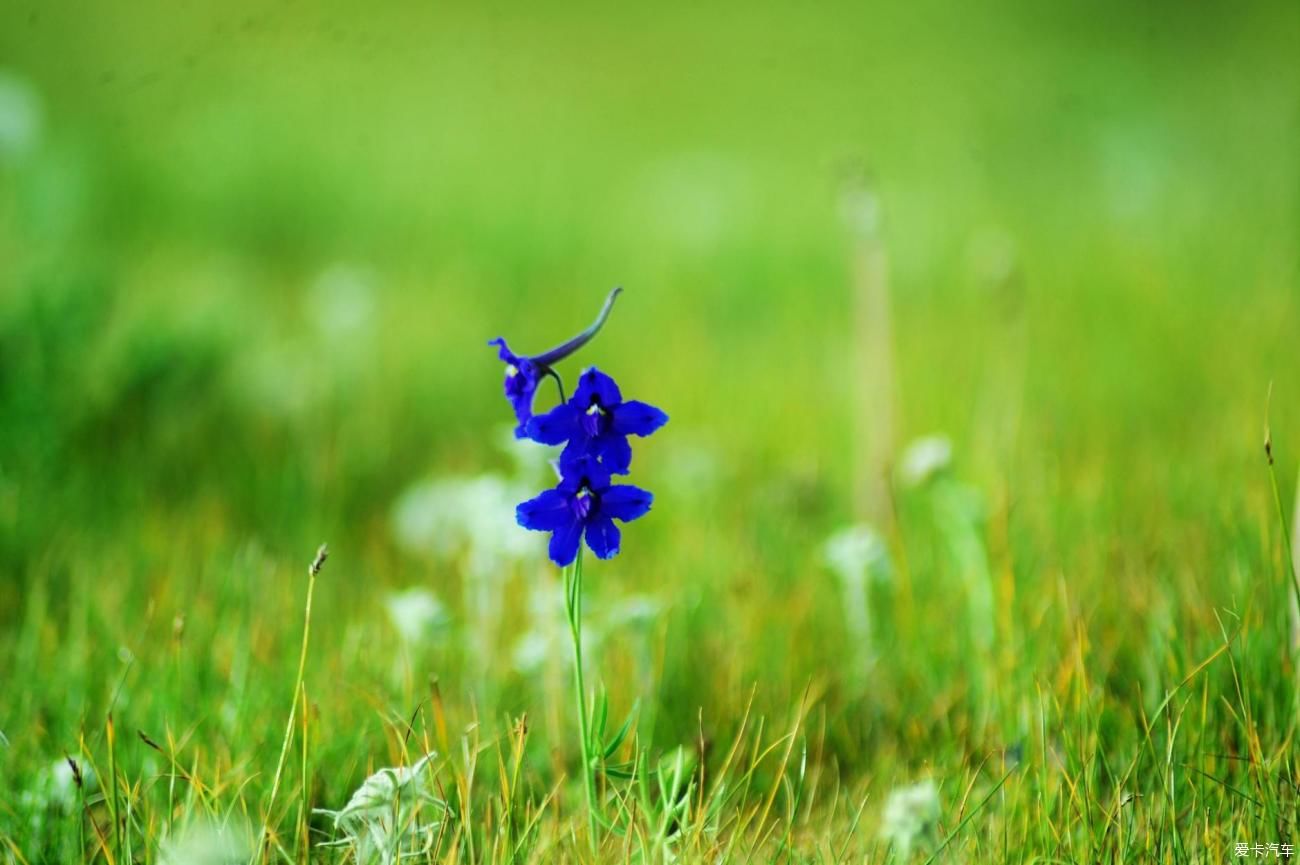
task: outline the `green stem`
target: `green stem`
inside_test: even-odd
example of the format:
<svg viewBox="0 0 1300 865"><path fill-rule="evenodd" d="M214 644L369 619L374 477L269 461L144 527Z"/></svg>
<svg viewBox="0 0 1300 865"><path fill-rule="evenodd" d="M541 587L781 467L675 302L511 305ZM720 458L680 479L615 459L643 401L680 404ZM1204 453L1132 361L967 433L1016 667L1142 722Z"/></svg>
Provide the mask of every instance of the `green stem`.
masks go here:
<svg viewBox="0 0 1300 865"><path fill-rule="evenodd" d="M260 834L254 861L259 857L263 863L267 861L274 807L286 765L289 750L293 736L299 700L305 693L303 686L309 641L313 596L316 579L328 554L326 545L322 545L308 569L309 579L306 595L303 632L299 661L290 712L266 811L266 817Z"/></svg>
<svg viewBox="0 0 1300 865"><path fill-rule="evenodd" d="M1275 504L1281 529L1285 559L1284 569L1290 577L1289 584L1290 588L1295 594L1296 601L1300 604L1300 573L1297 573L1294 554L1291 541L1289 527L1283 505L1271 452L1268 454L1271 485Z"/></svg>
<svg viewBox="0 0 1300 865"><path fill-rule="evenodd" d="M588 815L590 845L595 856L597 849L596 799L583 667L581 627L582 603L582 565L583 553L581 545L572 568L565 571L566 610L572 636L576 706L579 718L581 742L582 772Z"/></svg>

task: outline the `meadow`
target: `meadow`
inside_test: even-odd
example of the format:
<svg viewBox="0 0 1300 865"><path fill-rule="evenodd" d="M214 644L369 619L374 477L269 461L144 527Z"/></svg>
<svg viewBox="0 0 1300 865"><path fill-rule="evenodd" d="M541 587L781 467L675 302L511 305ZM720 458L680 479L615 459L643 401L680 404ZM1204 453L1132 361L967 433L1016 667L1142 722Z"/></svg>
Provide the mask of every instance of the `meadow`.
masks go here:
<svg viewBox="0 0 1300 865"><path fill-rule="evenodd" d="M1300 11L1295 4L939 3L555 5L460 4L54 3L0 2L0 862L11 863L425 862L1162 863L1281 860L1300 842L1300 619L1294 618L1300 436ZM516 526L515 505L554 483L554 449L514 438L493 337L535 353L587 327L613 286L624 289L600 334L557 368L570 390L590 363L671 418L636 446L630 481L655 492L650 514L626 525L617 557L584 559L582 632L587 718L576 711L565 581L540 535ZM588 792L579 728L601 739Z"/></svg>

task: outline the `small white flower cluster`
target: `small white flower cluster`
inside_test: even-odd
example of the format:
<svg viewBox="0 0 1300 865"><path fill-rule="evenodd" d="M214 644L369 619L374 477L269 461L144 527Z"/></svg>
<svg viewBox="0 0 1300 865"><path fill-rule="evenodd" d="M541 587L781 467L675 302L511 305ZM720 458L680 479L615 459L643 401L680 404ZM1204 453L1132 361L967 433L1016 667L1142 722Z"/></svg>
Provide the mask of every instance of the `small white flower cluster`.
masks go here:
<svg viewBox="0 0 1300 865"><path fill-rule="evenodd" d="M39 94L26 80L0 69L0 157L23 155L35 149L42 137L44 122L43 108Z"/></svg>
<svg viewBox="0 0 1300 865"><path fill-rule="evenodd" d="M539 581L530 593L529 606L531 626L515 643L513 661L516 670L525 674L533 674L546 667L548 663L563 664L571 650L568 642L567 623L562 594L554 581ZM660 618L664 611L664 604L650 595L635 594L621 598L607 606L596 608L584 623L583 656L599 647L606 633L627 628L635 629L638 640L645 636L645 630Z"/></svg>
<svg viewBox="0 0 1300 865"><path fill-rule="evenodd" d="M873 616L869 584L886 583L892 578L892 566L888 549L883 539L871 526L859 523L848 526L831 535L822 545L823 562L839 579L845 623L852 644L849 654L855 661L854 672L860 685L864 684L876 661L873 631Z"/></svg>
<svg viewBox="0 0 1300 865"><path fill-rule="evenodd" d="M928 779L918 783L893 790L889 795L882 815L880 835L904 861L918 843L930 839L937 825L940 814L940 804L938 788L933 780Z"/></svg>
<svg viewBox="0 0 1300 865"><path fill-rule="evenodd" d="M864 524L853 524L838 531L827 538L822 548L824 564L847 586L861 586L873 581L888 582L892 575L892 567L888 549L883 539L871 526Z"/></svg>
<svg viewBox="0 0 1300 865"><path fill-rule="evenodd" d="M431 591L421 587L413 587L403 591L389 593L385 598L385 606L390 619L402 640L407 646L420 646L449 624L449 616L445 607Z"/></svg>
<svg viewBox="0 0 1300 865"><path fill-rule="evenodd" d="M254 845L252 835L247 826L234 823L219 823L200 820L189 825L163 843L160 858L161 865L244 865L252 858Z"/></svg>
<svg viewBox="0 0 1300 865"><path fill-rule="evenodd" d="M916 439L903 452L897 466L897 473L900 484L908 488L919 487L935 476L948 469L952 462L952 445L949 439L940 435L932 435Z"/></svg>
<svg viewBox="0 0 1300 865"><path fill-rule="evenodd" d="M78 803L78 791L75 784L75 774L72 767L65 758L58 758L37 776L33 784L19 794L17 803L19 811L28 813L33 830L38 830L50 814L65 815L73 813ZM83 761L77 761L87 795L97 789L97 781L93 769Z"/></svg>
<svg viewBox="0 0 1300 865"><path fill-rule="evenodd" d="M449 477L418 484L408 489L398 500L393 511L393 532L398 543L410 552L429 554L438 559L447 559L460 553L465 553L467 574L480 578L492 578L507 565L536 555L540 547L537 538L515 524L515 505L527 495L526 488L494 473L468 477Z"/></svg>

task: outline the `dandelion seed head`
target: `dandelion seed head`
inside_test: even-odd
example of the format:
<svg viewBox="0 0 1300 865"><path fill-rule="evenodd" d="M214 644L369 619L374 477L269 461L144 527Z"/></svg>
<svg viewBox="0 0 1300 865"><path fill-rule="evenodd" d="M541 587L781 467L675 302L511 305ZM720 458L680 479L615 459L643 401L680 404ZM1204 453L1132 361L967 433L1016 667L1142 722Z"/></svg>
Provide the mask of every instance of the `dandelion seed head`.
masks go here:
<svg viewBox="0 0 1300 865"><path fill-rule="evenodd" d="M855 524L840 530L829 537L822 546L823 562L846 584L862 585L871 580L886 582L892 577L892 567L886 543L873 528L865 524Z"/></svg>
<svg viewBox="0 0 1300 865"><path fill-rule="evenodd" d="M251 858L253 851L252 834L246 826L229 823L220 824L203 820L191 824L162 843L160 861L164 865L241 865Z"/></svg>
<svg viewBox="0 0 1300 865"><path fill-rule="evenodd" d="M923 485L932 478L950 467L952 460L952 446L949 439L940 435L931 435L917 439L907 446L899 460L898 469L898 477L903 486L913 488Z"/></svg>
<svg viewBox="0 0 1300 865"><path fill-rule="evenodd" d="M409 645L418 645L428 640L449 623L449 617L444 606L430 590L417 587L404 591L389 593L385 599L385 610L403 642Z"/></svg>
<svg viewBox="0 0 1300 865"><path fill-rule="evenodd" d="M887 799L881 820L881 836L905 859L916 845L931 834L937 825L940 814L938 787L933 780L927 780L891 791Z"/></svg>
<svg viewBox="0 0 1300 865"><path fill-rule="evenodd" d="M468 553L467 568L473 575L490 576L516 562L535 556L539 546L536 539L513 524L514 505L525 492L523 487L493 473L470 477L449 477L415 484L399 497L392 511L392 530L397 543L409 552L426 554L442 561L462 553Z"/></svg>
<svg viewBox="0 0 1300 865"><path fill-rule="evenodd" d="M40 142L44 122L41 100L33 87L21 78L0 70L0 157L24 154L34 149Z"/></svg>

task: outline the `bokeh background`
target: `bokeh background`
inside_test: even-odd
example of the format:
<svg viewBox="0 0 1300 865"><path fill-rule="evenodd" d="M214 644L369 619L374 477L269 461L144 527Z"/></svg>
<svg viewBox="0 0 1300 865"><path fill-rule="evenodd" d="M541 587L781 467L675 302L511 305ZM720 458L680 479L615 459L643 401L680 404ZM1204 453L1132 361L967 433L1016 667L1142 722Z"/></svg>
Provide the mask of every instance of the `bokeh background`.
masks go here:
<svg viewBox="0 0 1300 865"><path fill-rule="evenodd" d="M566 741L567 686L556 574L512 524L510 505L545 483L544 455L513 446L491 336L524 351L545 349L589 323L612 285L626 288L607 328L563 373L596 362L673 421L638 447L633 480L658 494L652 515L627 529L622 556L587 570L600 673L617 708L642 700L644 739L659 748L730 735L748 703L778 717L811 689L821 709L827 760L885 785L1033 734L1054 688L1097 708L1096 737L1119 736L1221 642L1224 609L1259 626L1242 652L1277 657L1286 630L1281 538L1262 450L1268 388L1282 497L1289 507L1300 443L1300 8L1293 3L705 4L64 4L7 0L0 9L0 577L1 775L18 789L114 709L129 727L186 732L198 758L261 783L278 746L299 646L305 565L321 540L334 551L318 587L309 674L320 803L333 804L397 748L390 724L428 698L430 676L457 717L534 716L542 776ZM827 538L865 523L869 565L827 565ZM938 467L898 478L908 441L939 435L910 456ZM886 509L861 492L879 471L894 479ZM1258 718L1285 712L1282 685L1259 693ZM889 296L889 326L861 313L871 292Z"/></svg>

